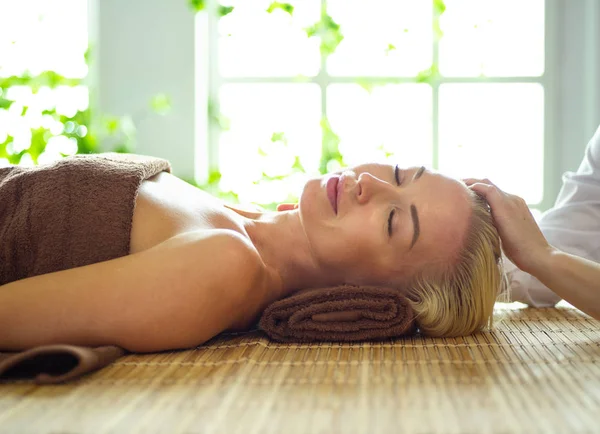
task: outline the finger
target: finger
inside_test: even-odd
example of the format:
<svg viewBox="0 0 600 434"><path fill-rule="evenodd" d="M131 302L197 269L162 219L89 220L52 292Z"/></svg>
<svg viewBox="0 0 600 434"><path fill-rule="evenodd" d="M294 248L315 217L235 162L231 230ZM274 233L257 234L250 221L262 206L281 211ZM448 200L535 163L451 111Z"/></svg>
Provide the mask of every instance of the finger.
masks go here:
<svg viewBox="0 0 600 434"><path fill-rule="evenodd" d="M467 185L468 186L472 185L476 183L486 184L495 186L495 184L487 178L479 179L481 178L464 178L463 180Z"/></svg>
<svg viewBox="0 0 600 434"><path fill-rule="evenodd" d="M495 185L482 183L476 183L469 186L469 188L485 198L493 209L496 204L499 204L499 201L502 197L503 192L497 187Z"/></svg>
<svg viewBox="0 0 600 434"><path fill-rule="evenodd" d="M469 185L469 189L473 190L483 195L487 195L494 187L493 185L484 183L479 181L476 182Z"/></svg>
<svg viewBox="0 0 600 434"><path fill-rule="evenodd" d="M277 204L277 211L288 211L293 210L298 208L298 206L297 204L287 203Z"/></svg>
<svg viewBox="0 0 600 434"><path fill-rule="evenodd" d="M475 178L465 178L461 180L468 186L472 185L476 183L482 183L483 180Z"/></svg>

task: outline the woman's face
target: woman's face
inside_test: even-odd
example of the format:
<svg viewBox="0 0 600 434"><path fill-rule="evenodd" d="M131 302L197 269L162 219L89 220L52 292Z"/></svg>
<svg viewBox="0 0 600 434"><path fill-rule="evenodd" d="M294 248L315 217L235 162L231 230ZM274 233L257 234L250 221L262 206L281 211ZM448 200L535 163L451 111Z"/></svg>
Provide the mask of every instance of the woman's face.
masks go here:
<svg viewBox="0 0 600 434"><path fill-rule="evenodd" d="M314 256L325 269L343 276L345 283L358 284L400 284L426 265L448 264L461 246L466 232L471 210L470 200L466 186L459 181L420 167L403 168L384 164L365 164L310 180L305 186L299 202L300 217Z"/></svg>

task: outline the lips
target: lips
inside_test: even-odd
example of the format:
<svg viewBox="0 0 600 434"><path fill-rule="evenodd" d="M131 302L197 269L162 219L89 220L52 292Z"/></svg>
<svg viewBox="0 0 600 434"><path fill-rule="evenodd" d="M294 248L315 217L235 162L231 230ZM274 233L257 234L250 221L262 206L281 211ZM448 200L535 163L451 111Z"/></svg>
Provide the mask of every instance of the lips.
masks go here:
<svg viewBox="0 0 600 434"><path fill-rule="evenodd" d="M328 198L333 209L335 214L337 214L338 192L339 176L334 176L329 178L326 185L326 190Z"/></svg>
<svg viewBox="0 0 600 434"><path fill-rule="evenodd" d="M343 188L344 184L345 174L343 174L339 177L337 187L336 208L337 211L339 209L339 205L342 195Z"/></svg>

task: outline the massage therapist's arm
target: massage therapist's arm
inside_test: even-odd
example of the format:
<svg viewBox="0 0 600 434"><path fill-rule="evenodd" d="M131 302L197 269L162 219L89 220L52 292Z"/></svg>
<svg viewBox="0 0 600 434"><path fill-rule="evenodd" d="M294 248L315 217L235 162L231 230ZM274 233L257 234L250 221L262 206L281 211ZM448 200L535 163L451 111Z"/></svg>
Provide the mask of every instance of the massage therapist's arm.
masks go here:
<svg viewBox="0 0 600 434"><path fill-rule="evenodd" d="M0 350L22 350L39 345L59 343L92 346L113 344L134 352L145 352L194 347L242 321L260 308L261 296L259 279L261 275L254 253L239 236L228 231L195 231L176 236L150 249L134 254L95 264L27 278L0 286ZM254 285L257 290L250 294L246 290Z"/></svg>
<svg viewBox="0 0 600 434"><path fill-rule="evenodd" d="M493 217L501 238L504 252L513 263L522 270L534 276L558 295L573 305L596 319L600 320L600 264L561 251L548 243L536 223L524 200L520 197L503 192L488 180L465 179L470 188L486 198L490 205Z"/></svg>

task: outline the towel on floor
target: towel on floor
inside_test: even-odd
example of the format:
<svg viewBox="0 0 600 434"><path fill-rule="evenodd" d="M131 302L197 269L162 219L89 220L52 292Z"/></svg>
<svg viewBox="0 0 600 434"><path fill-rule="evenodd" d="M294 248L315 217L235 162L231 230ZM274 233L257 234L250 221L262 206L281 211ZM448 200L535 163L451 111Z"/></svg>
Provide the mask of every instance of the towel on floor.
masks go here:
<svg viewBox="0 0 600 434"><path fill-rule="evenodd" d="M283 299L274 302L267 307L260 318L258 327L274 340L282 342L351 341L377 340L415 333L415 315L407 298L398 290L382 287L341 285L335 287L303 290Z"/></svg>
<svg viewBox="0 0 600 434"><path fill-rule="evenodd" d="M88 347L61 344L40 346L16 353L0 353L0 383L5 380L11 381L18 380L33 380L38 384L49 384L66 382L82 375L102 368L125 354L125 350L116 346Z"/></svg>
<svg viewBox="0 0 600 434"><path fill-rule="evenodd" d="M132 218L138 189L142 181L162 171L172 171L168 160L153 157L131 154L104 153L68 157L51 163L31 167L9 166L0 169L0 285L32 276L73 268L124 256L129 253Z"/></svg>

